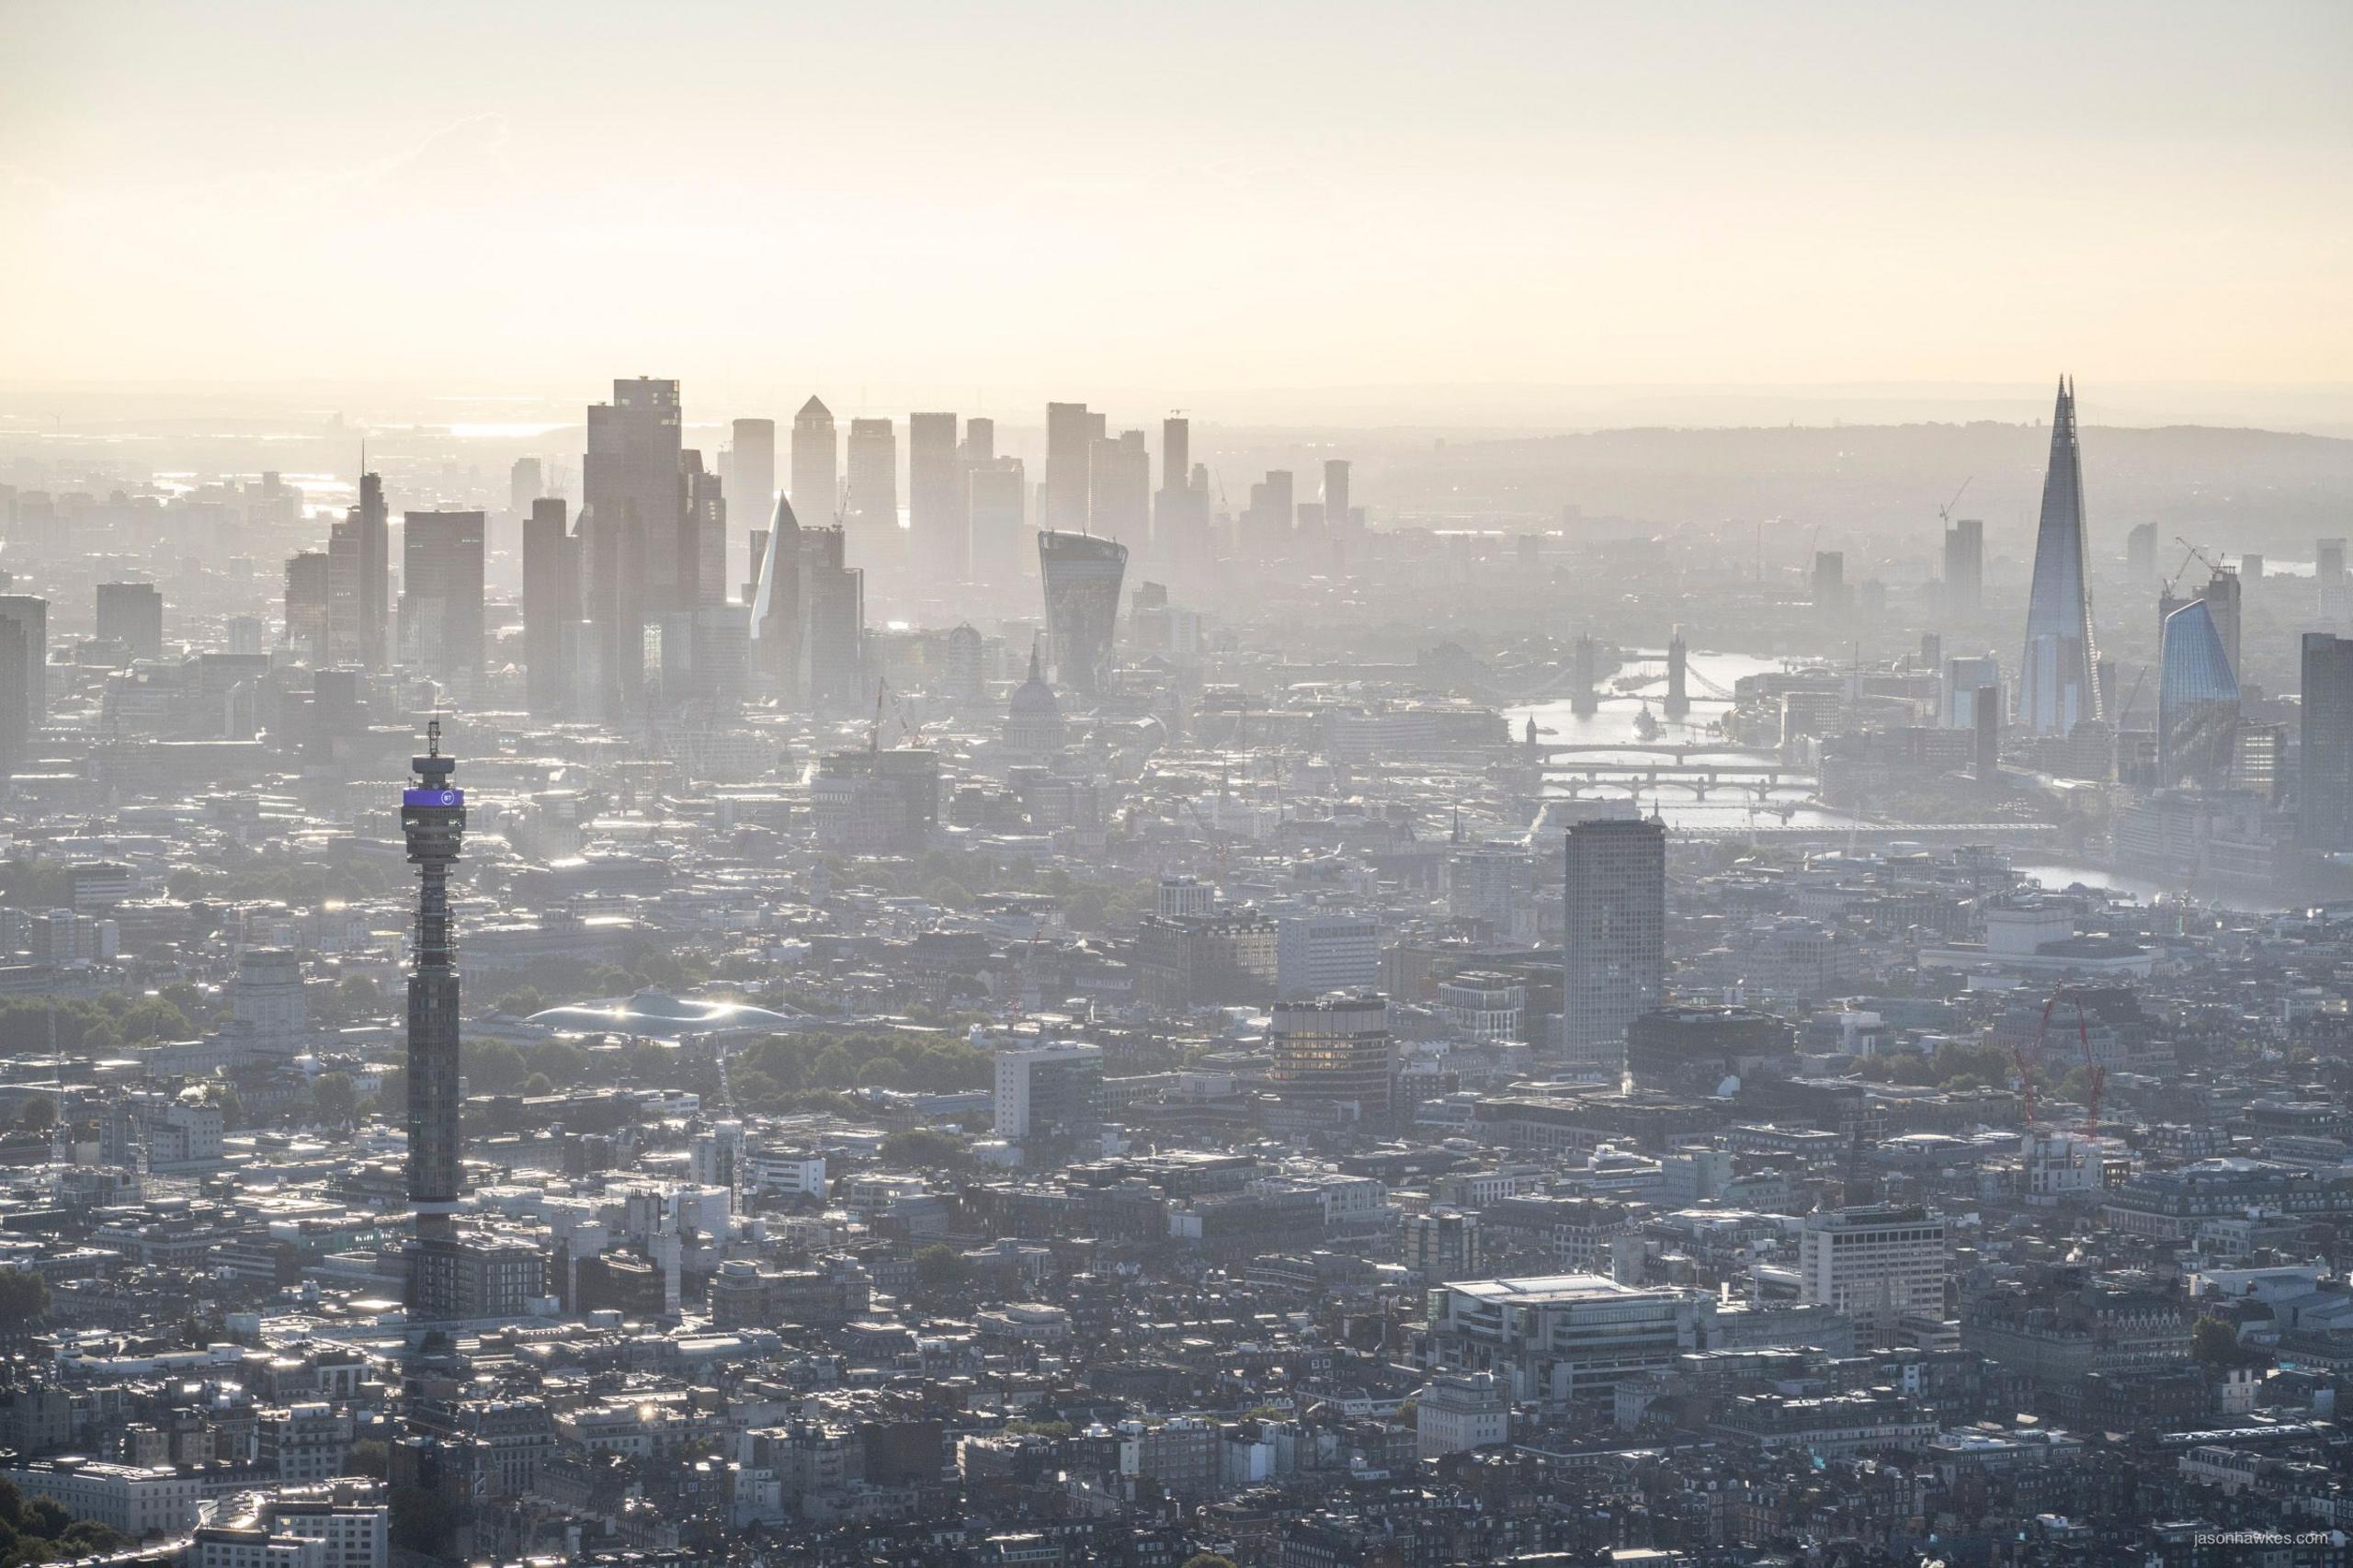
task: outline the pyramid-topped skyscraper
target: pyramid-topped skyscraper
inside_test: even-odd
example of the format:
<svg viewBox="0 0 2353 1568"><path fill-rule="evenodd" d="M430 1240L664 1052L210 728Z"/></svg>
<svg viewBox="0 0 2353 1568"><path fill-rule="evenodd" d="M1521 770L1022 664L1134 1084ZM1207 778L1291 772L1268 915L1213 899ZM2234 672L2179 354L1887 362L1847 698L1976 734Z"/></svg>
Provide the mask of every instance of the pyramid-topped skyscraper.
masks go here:
<svg viewBox="0 0 2353 1568"><path fill-rule="evenodd" d="M2100 718L2097 653L2089 589L2081 466L2072 381L2063 377L2059 383L2040 521L2019 683L2018 722L2030 733L2066 734L2080 722Z"/></svg>

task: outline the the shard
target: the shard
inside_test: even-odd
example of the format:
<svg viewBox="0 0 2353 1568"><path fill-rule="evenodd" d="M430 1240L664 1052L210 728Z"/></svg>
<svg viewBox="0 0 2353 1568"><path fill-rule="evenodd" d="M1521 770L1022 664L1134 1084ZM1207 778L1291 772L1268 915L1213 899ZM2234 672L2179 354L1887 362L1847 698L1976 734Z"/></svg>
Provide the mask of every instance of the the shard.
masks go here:
<svg viewBox="0 0 2353 1568"><path fill-rule="evenodd" d="M2097 673L2097 664L2088 580L2081 465L2072 381L2063 378L2058 390L2051 449L2043 492L2019 683L2018 722L2031 733L2067 734L2078 722L2101 717Z"/></svg>

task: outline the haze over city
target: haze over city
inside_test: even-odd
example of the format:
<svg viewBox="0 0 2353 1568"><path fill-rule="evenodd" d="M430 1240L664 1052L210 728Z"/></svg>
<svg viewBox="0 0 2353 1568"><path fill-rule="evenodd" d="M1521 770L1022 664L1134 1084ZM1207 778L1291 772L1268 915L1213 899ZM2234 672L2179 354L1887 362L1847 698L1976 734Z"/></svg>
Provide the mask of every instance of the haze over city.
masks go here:
<svg viewBox="0 0 2353 1568"><path fill-rule="evenodd" d="M2341 5L1233 5L0 4L0 1568L2353 1568L2353 11Z"/></svg>
<svg viewBox="0 0 2353 1568"><path fill-rule="evenodd" d="M2135 422L2251 422L2233 411L2269 407L2341 425L2353 339L2343 292L2353 198L2340 76L2353 22L2338 6L1757 6L1204 5L1108 17L1092 6L699 6L690 18L633 5L87 6L20 0L0 11L0 210L17 243L0 262L0 367L20 413L23 382L397 385L432 394L573 392L620 366L682 376L724 401L818 381L914 400L1034 402L1068 384L1178 403L1214 392L1251 395L1235 416L1328 421L1302 392L1332 388L1342 410L1447 423L1444 387L1481 389L1474 422L1596 422L1641 401L1547 395L1541 388L1918 388L2026 417L2039 364L2095 368ZM1753 415L1774 423L1820 407L1802 397Z"/></svg>

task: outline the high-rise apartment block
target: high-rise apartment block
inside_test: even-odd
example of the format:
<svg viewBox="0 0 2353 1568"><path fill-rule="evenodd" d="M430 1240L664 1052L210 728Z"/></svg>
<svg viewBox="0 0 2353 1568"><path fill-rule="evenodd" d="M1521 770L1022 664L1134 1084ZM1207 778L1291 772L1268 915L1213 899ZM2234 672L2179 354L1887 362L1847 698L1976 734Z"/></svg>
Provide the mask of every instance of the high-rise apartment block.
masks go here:
<svg viewBox="0 0 2353 1568"><path fill-rule="evenodd" d="M1659 1006L1665 988L1665 828L1659 820L1589 819L1572 825L1566 836L1565 933L1563 990L1564 1041L1570 1062L1578 1070L1613 1077L1623 1067L1626 1030L1634 1017Z"/></svg>

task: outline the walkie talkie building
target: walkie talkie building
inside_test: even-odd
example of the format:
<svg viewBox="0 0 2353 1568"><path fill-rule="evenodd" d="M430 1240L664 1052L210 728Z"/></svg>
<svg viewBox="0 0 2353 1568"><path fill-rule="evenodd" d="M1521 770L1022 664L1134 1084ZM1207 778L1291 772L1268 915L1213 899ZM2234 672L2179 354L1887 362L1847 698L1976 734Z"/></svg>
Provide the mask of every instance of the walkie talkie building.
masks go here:
<svg viewBox="0 0 2353 1568"><path fill-rule="evenodd" d="M1039 533L1040 570L1048 632L1056 682L1088 696L1098 691L1110 665L1120 599L1129 550L1116 540L1049 529Z"/></svg>

